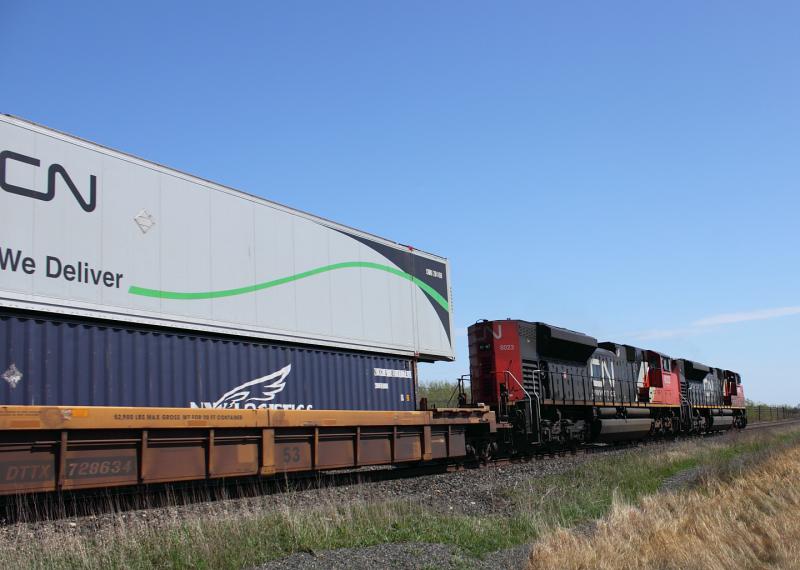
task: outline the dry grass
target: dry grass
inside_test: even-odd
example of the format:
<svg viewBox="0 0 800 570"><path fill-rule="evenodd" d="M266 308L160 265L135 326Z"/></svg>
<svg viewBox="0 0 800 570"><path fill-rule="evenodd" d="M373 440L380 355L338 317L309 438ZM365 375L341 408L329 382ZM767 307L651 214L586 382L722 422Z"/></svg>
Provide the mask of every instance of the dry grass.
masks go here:
<svg viewBox="0 0 800 570"><path fill-rule="evenodd" d="M530 560L529 570L558 568L568 570L649 568L663 570L695 568L711 570L779 568L783 569L800 568L800 448L793 447L773 454L760 462L730 465L724 470L702 478L695 488L679 493L645 497L635 507L616 499L609 514L590 531L558 529L535 544Z"/></svg>

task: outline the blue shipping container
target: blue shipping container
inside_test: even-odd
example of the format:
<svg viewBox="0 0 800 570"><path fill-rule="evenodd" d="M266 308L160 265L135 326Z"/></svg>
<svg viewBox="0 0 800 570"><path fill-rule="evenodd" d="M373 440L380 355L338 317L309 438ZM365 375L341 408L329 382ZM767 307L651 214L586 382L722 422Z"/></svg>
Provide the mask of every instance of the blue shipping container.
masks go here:
<svg viewBox="0 0 800 570"><path fill-rule="evenodd" d="M302 346L295 346L144 328L128 328L117 324L61 319L50 316L1 312L0 318L0 403L4 405L64 405L306 409L377 410L415 410L415 399L413 362L407 358Z"/></svg>

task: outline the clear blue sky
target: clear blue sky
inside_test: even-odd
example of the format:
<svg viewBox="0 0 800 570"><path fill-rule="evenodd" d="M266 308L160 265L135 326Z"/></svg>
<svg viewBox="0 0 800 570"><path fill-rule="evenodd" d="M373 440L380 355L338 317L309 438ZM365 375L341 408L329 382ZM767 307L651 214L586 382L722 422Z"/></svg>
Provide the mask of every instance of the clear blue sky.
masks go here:
<svg viewBox="0 0 800 570"><path fill-rule="evenodd" d="M4 55L0 110L451 258L458 362L421 367L423 379L449 378L468 371L465 327L479 318L520 318L547 322L743 372L748 397L776 403L800 403L800 333L800 5L796 2L273 2L269 3L59 2L0 0L0 46Z"/></svg>

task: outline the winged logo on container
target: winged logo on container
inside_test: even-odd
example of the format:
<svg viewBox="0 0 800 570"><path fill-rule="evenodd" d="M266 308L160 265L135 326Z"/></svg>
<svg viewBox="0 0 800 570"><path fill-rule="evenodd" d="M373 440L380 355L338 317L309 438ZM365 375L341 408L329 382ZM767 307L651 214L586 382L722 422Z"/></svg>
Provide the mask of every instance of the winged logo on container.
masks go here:
<svg viewBox="0 0 800 570"><path fill-rule="evenodd" d="M224 394L214 403L212 407L217 408L225 408L234 407L252 402L265 402L273 400L277 394L281 392L286 386L286 378L291 371L291 363L285 367L269 375L254 379L232 389Z"/></svg>

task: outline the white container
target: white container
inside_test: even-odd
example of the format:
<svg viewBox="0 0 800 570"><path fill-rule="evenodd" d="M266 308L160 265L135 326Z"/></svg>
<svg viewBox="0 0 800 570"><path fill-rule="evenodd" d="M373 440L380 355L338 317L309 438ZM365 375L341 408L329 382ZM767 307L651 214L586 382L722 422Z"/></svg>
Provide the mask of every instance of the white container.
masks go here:
<svg viewBox="0 0 800 570"><path fill-rule="evenodd" d="M275 340L411 356L426 360L452 359L449 269L447 260L55 131L18 118L0 116L0 306L14 308Z"/></svg>

